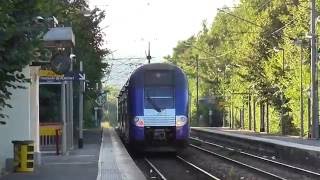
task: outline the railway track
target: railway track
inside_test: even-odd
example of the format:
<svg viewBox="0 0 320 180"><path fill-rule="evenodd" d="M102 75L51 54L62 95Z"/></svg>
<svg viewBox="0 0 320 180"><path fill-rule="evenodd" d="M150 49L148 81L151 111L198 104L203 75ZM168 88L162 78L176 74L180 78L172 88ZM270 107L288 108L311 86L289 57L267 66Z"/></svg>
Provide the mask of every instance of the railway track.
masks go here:
<svg viewBox="0 0 320 180"><path fill-rule="evenodd" d="M188 170L185 174L179 174L179 179L204 179L220 180L221 179L211 174L203 169L192 163L188 161L182 157L177 155L176 157L175 155L175 160L178 161L184 165L188 166L188 167L192 168L192 170ZM161 170L163 167L159 165L156 165L160 163L154 162L152 162L157 160L153 160L155 159L145 157L144 159L153 171L157 173L157 177L159 177L158 179L164 180L175 179L177 178L170 178L170 175L165 175L167 174L163 172L166 170ZM199 178L199 174L203 177L201 177ZM194 171L192 172L190 174L190 171Z"/></svg>
<svg viewBox="0 0 320 180"><path fill-rule="evenodd" d="M167 180L167 179L161 172L150 160L145 157L144 159L147 163L157 174L159 178L159 179L163 180Z"/></svg>
<svg viewBox="0 0 320 180"><path fill-rule="evenodd" d="M299 175L301 179L320 179L320 173L315 172L305 169L297 167L280 162L269 159L252 154L241 151L210 142L195 138L190 137L190 139L199 143L203 144L220 149L223 149L224 154L230 154L229 156L218 153L215 151L209 150L194 144L190 144L190 146L204 152L228 161L251 170L260 174L264 176L269 177L273 179L279 179L283 180L288 179L292 179L296 174L298 180ZM270 168L261 168L255 167L249 163L242 159L252 159L248 162L256 161L256 165L260 163L268 164ZM291 173L281 173L282 171L284 172L286 171Z"/></svg>

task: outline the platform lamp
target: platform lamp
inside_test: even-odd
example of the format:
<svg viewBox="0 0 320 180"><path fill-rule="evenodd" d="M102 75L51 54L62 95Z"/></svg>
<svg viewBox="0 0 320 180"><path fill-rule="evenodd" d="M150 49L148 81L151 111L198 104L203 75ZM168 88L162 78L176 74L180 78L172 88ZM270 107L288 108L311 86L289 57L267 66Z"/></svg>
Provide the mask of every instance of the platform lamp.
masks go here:
<svg viewBox="0 0 320 180"><path fill-rule="evenodd" d="M303 96L303 48L307 45L307 41L304 39L294 39L293 42L295 45L300 46L300 136L303 137L304 135L304 113Z"/></svg>
<svg viewBox="0 0 320 180"><path fill-rule="evenodd" d="M285 52L283 48L279 48L275 47L272 49L276 52L282 51L282 74L284 74L285 68L285 62L284 58ZM280 115L281 115L280 119L281 129L281 134L284 135L285 135L285 130L283 116L284 116L283 111L283 106L281 109ZM284 103L283 100L283 93L285 92L281 92L281 103L282 107Z"/></svg>

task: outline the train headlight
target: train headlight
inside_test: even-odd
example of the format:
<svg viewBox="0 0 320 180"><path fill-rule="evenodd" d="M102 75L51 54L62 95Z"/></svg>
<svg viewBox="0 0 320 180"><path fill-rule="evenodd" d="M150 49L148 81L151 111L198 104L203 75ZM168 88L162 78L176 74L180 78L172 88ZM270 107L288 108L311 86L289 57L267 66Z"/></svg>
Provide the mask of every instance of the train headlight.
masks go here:
<svg viewBox="0 0 320 180"><path fill-rule="evenodd" d="M187 122L188 120L186 116L176 116L176 126L179 127L184 126Z"/></svg>
<svg viewBox="0 0 320 180"><path fill-rule="evenodd" d="M142 117L136 116L134 119L134 124L139 127L144 127L144 121Z"/></svg>

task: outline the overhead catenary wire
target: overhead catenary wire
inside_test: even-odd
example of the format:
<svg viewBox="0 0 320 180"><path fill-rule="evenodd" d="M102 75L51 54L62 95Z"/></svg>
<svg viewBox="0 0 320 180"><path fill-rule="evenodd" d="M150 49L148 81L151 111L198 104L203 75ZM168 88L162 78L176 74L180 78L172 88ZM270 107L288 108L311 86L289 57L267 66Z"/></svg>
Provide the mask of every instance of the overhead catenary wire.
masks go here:
<svg viewBox="0 0 320 180"><path fill-rule="evenodd" d="M229 15L241 20L250 24L258 27L262 28L264 27L253 22L238 16L226 11L222 9L219 8L216 10L221 11Z"/></svg>
<svg viewBox="0 0 320 180"><path fill-rule="evenodd" d="M225 7L223 8L218 8L219 11L224 12L224 13L236 18L243 21L255 26L262 28L264 27L262 26L257 24L249 20L243 18L231 13L232 12L228 12L222 9L233 8L235 7ZM293 19L286 23L281 27L275 30L271 33L271 36L273 36L279 32L284 29L289 25L290 25L295 22L295 18L293 18ZM259 6L258 11L267 5L271 2L273 1L271 0L267 0L269 1L265 2ZM300 3L299 6L304 7ZM254 33L253 31L252 33Z"/></svg>

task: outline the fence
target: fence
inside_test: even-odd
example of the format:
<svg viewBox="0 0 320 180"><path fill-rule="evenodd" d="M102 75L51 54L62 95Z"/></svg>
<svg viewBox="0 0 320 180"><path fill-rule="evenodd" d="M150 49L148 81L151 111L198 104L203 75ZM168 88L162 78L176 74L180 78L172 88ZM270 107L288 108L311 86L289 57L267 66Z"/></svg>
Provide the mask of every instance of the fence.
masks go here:
<svg viewBox="0 0 320 180"><path fill-rule="evenodd" d="M56 154L58 155L60 152L61 142L62 128L62 124L60 123L40 123L40 150L43 151L51 151L55 150Z"/></svg>

